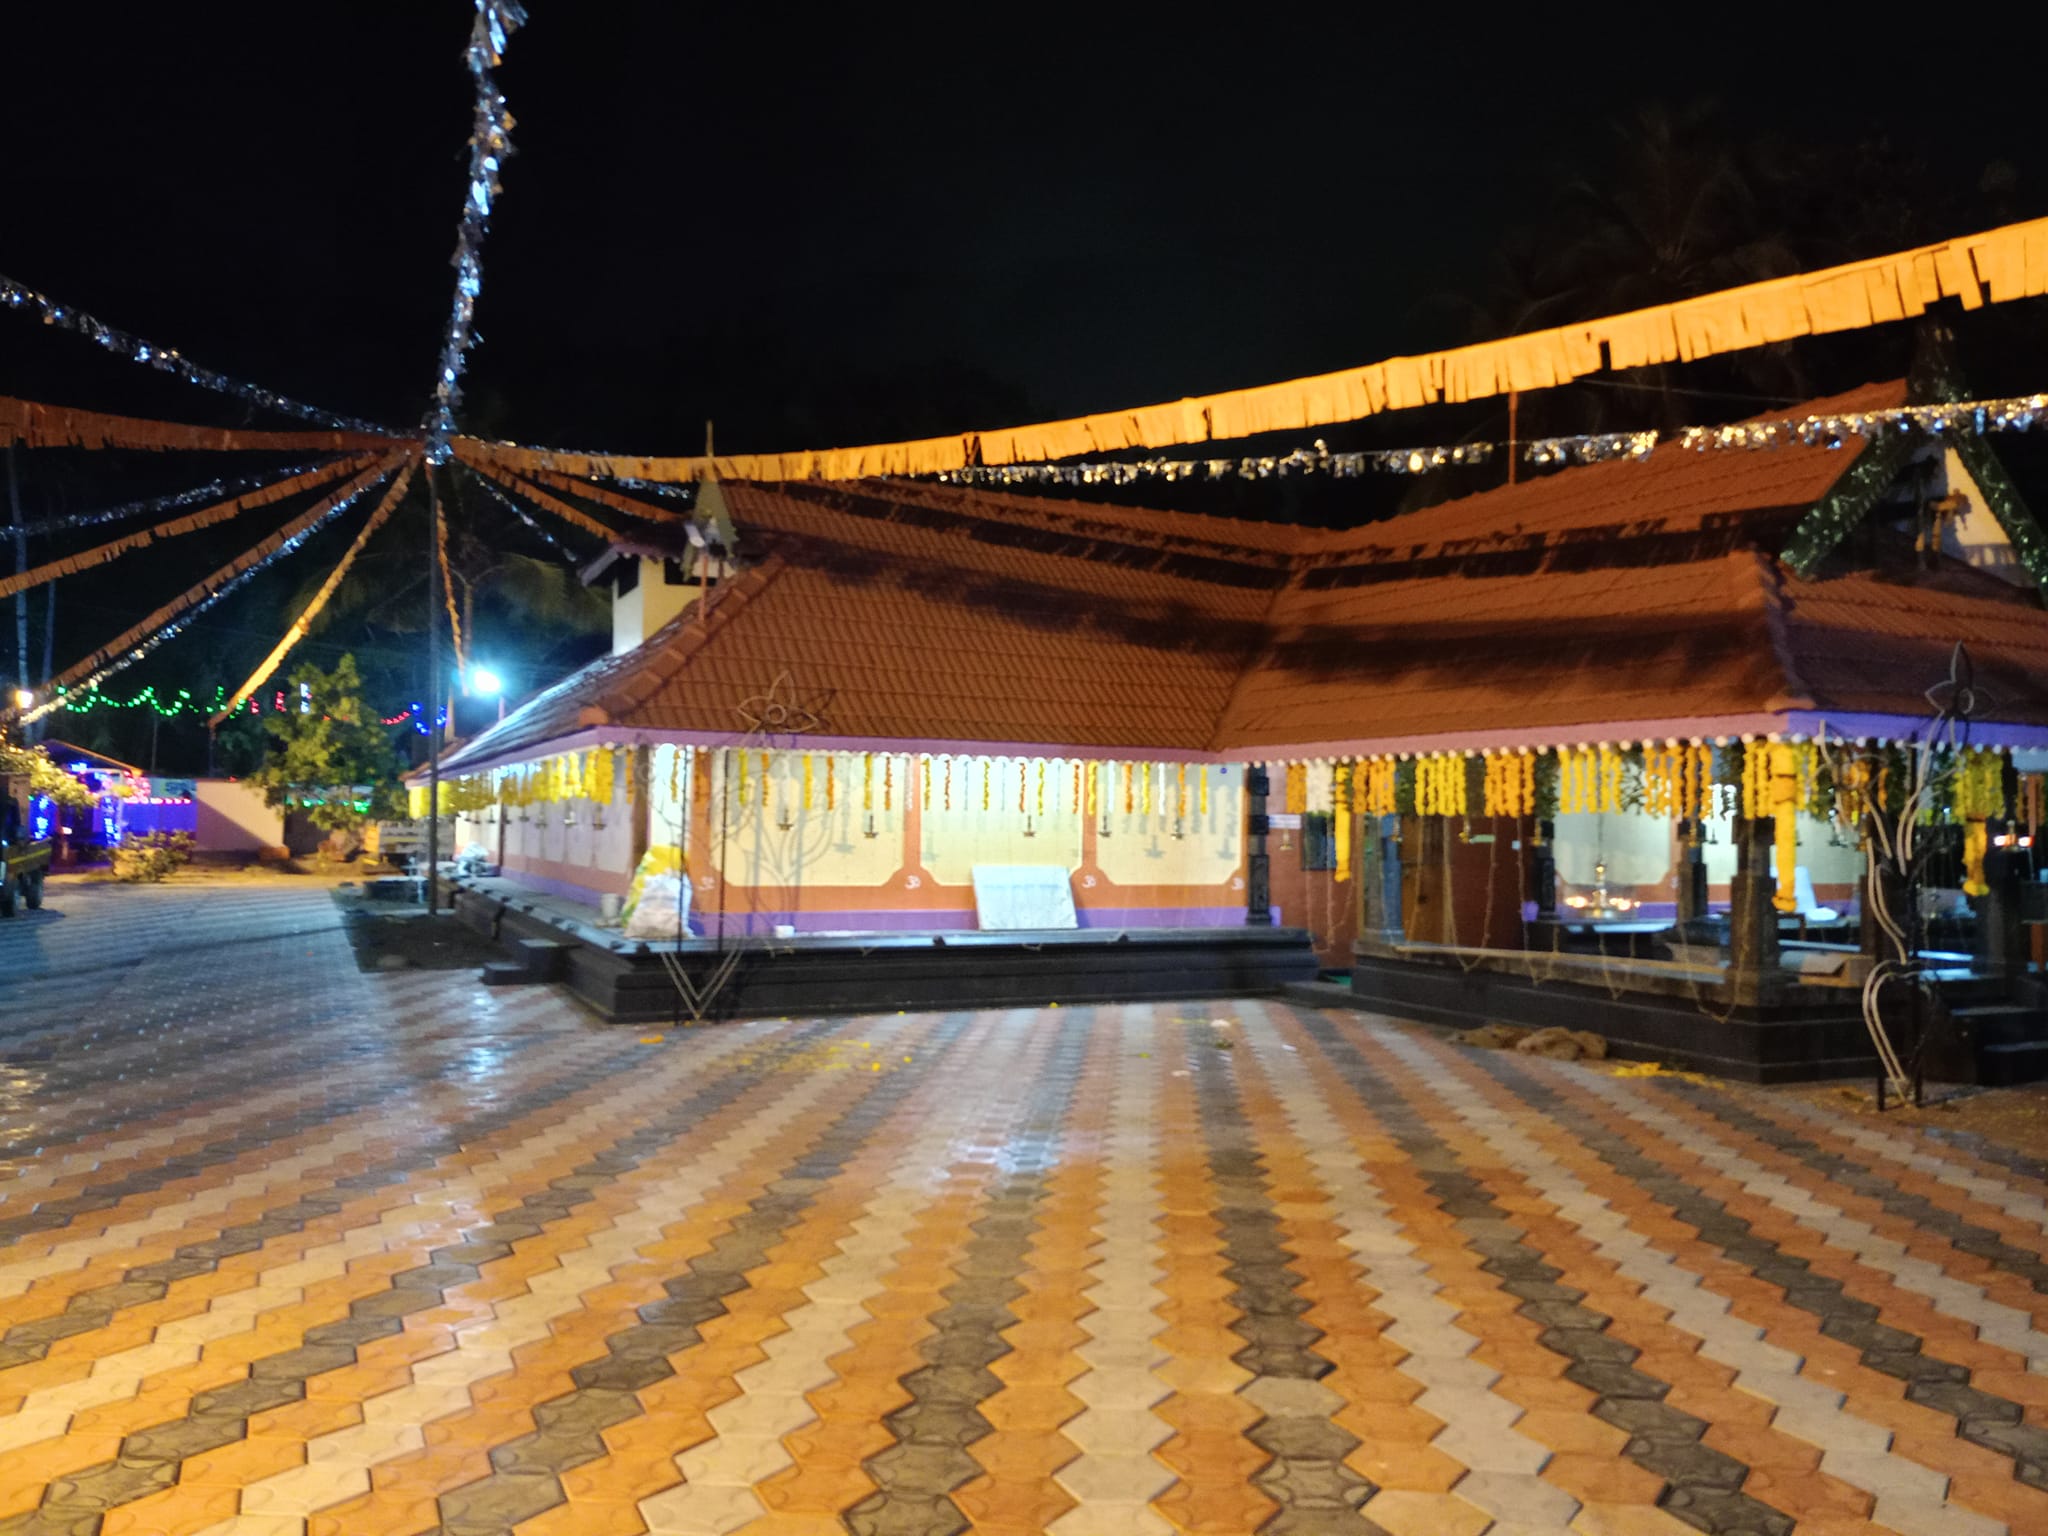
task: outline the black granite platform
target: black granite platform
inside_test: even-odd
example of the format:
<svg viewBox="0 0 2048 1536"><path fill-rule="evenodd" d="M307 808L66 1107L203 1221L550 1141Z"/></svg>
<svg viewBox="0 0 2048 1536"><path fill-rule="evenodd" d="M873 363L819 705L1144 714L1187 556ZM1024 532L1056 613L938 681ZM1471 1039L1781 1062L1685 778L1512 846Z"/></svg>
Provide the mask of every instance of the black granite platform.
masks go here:
<svg viewBox="0 0 2048 1536"><path fill-rule="evenodd" d="M1350 1004L1387 1015L1464 1029L1496 1022L1532 1029L1556 1026L1598 1032L1618 1058L1652 1060L1758 1084L1869 1077L1877 1070L1856 987L1787 984L1768 1004L1738 1005L1728 1001L1718 973L1705 966L1617 964L1604 976L1580 967L1571 978L1490 966L1462 966L1441 956L1357 955L1350 974ZM2037 987L2021 978L1979 976L1960 970L1938 976L1939 1004L1930 1008L1928 1074L1934 1080L1994 1085L2048 1077L2048 1011L2040 1006Z"/></svg>
<svg viewBox="0 0 2048 1536"><path fill-rule="evenodd" d="M463 922L493 939L524 976L502 973L500 979L560 980L605 1017L616 1022L665 1022L692 1015L667 962L672 957L692 990L706 994L704 1016L723 1019L829 1013L968 1008L1261 995L1318 975L1316 956L1307 930L1278 928L1106 929L923 935L888 934L652 942L629 940L595 921L596 911L501 880L453 881L453 907Z"/></svg>

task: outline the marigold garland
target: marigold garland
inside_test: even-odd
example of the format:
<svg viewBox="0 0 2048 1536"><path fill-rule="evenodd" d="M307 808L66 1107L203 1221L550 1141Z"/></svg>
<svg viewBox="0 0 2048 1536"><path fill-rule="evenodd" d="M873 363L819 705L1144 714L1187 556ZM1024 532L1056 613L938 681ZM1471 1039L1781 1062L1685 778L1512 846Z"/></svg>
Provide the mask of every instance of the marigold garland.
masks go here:
<svg viewBox="0 0 2048 1536"><path fill-rule="evenodd" d="M1036 765L1035 804L1037 817L1043 818L1045 811L1046 765L1044 759L1038 759Z"/></svg>
<svg viewBox="0 0 2048 1536"><path fill-rule="evenodd" d="M1764 820L1770 813L1770 772L1767 743L1751 743L1746 745L1743 754L1743 773L1741 785L1741 807L1744 820Z"/></svg>
<svg viewBox="0 0 2048 1536"><path fill-rule="evenodd" d="M814 804L813 763L811 754L806 753L801 755L801 808L806 812L812 811Z"/></svg>
<svg viewBox="0 0 2048 1536"><path fill-rule="evenodd" d="M826 766L825 787L826 807L828 811L836 810L837 791L836 780L836 757L828 753L825 760Z"/></svg>
<svg viewBox="0 0 2048 1536"><path fill-rule="evenodd" d="M1758 755L1767 762L1766 805L1774 823L1774 840L1777 864L1777 885L1772 904L1778 911L1790 913L1798 910L1796 883L1797 851L1797 819L1801 795L1800 755L1790 743L1774 742Z"/></svg>
<svg viewBox="0 0 2048 1536"><path fill-rule="evenodd" d="M1303 814L1306 810L1307 769L1305 764L1288 764L1286 769L1284 806L1288 814Z"/></svg>
<svg viewBox="0 0 2048 1536"><path fill-rule="evenodd" d="M949 754L944 762L943 793L943 808L950 813L952 806L952 798L954 763L954 758Z"/></svg>
<svg viewBox="0 0 2048 1536"><path fill-rule="evenodd" d="M873 753L862 753L863 777L863 798L862 809L866 812L872 812L874 803L873 762Z"/></svg>
<svg viewBox="0 0 2048 1536"><path fill-rule="evenodd" d="M1978 898L1989 893L1984 867L1989 841L1987 820L2005 815L2004 755L1994 749L1966 749L1958 754L1954 767L1951 794L1953 810L1964 822L1964 892Z"/></svg>
<svg viewBox="0 0 2048 1536"><path fill-rule="evenodd" d="M1333 879L1339 882L1348 881L1350 877L1352 829L1352 790L1353 768L1350 763L1340 763L1333 768L1332 787L1334 858Z"/></svg>
<svg viewBox="0 0 2048 1536"><path fill-rule="evenodd" d="M1133 812L1133 790L1134 766L1127 761L1123 766L1123 813L1128 818Z"/></svg>
<svg viewBox="0 0 2048 1536"><path fill-rule="evenodd" d="M1177 766L1176 805L1176 819L1185 819L1188 807L1187 782L1187 772L1186 763Z"/></svg>
<svg viewBox="0 0 2048 1536"><path fill-rule="evenodd" d="M885 755L883 765L884 770L883 785L883 812L888 813L892 808L894 755Z"/></svg>
<svg viewBox="0 0 2048 1536"><path fill-rule="evenodd" d="M1534 813L1534 757L1530 752L1504 752L1486 753L1484 761L1483 801L1484 814L1490 817L1521 817Z"/></svg>
<svg viewBox="0 0 2048 1536"><path fill-rule="evenodd" d="M1849 829L1859 829L1870 808L1870 791L1875 777L1871 760L1864 756L1856 756L1842 762L1835 774L1834 816L1838 824Z"/></svg>
<svg viewBox="0 0 2048 1536"><path fill-rule="evenodd" d="M1209 816L1210 804L1209 770L1206 766L1198 770L1197 783L1197 815L1205 819Z"/></svg>
<svg viewBox="0 0 2048 1536"><path fill-rule="evenodd" d="M1390 758L1375 758L1365 764L1366 778L1362 807L1369 815L1386 816L1395 814L1397 809L1397 773L1395 761Z"/></svg>
<svg viewBox="0 0 2048 1536"><path fill-rule="evenodd" d="M1465 756L1457 752L1419 757L1416 762L1415 805L1417 815L1463 815L1469 812L1469 794Z"/></svg>

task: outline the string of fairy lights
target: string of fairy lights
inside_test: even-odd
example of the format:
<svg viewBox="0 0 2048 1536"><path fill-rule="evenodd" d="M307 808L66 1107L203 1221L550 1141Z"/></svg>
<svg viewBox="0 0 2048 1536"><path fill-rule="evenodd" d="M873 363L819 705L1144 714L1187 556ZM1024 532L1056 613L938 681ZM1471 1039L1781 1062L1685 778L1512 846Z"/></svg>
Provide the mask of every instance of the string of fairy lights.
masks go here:
<svg viewBox="0 0 2048 1536"><path fill-rule="evenodd" d="M61 692L55 699L53 713L88 715L104 712L149 712L166 721L195 715L206 719L229 703L230 693L226 685L217 683L206 697L186 688L159 688L150 683L123 699L96 687ZM271 690L268 699L248 698L236 713L254 716L300 713L310 709L302 689L282 687ZM428 728L426 705L414 702L388 715L378 715L379 723L387 728L410 724L424 734ZM447 713L445 704L436 713L436 721L445 723Z"/></svg>

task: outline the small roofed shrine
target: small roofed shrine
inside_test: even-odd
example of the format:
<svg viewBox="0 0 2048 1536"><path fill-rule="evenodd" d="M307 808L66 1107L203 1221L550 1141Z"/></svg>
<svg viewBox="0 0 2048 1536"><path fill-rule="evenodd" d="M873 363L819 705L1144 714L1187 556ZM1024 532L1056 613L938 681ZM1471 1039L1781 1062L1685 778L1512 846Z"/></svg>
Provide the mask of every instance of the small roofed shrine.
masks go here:
<svg viewBox="0 0 2048 1536"><path fill-rule="evenodd" d="M1571 1024L1600 1030L1622 1051L1762 1078L1863 1072L1894 1048L1883 979L1905 962L1940 980L1947 998L1909 1020L1913 1038L1944 1042L1940 1071L1979 1078L2048 1072L2048 1039L2031 992L2032 845L2048 754L2048 549L1983 439L1874 434L1830 444L1704 451L1676 441L1339 532L903 481L705 484L704 498L734 532L723 551L653 538L620 541L585 573L614 592L614 653L534 698L446 760L443 807L501 874L463 897L513 908L634 909L651 876L683 876L671 949L983 934L1292 934L1366 1006L1449 1023ZM1898 382L1797 408L1796 415L1884 410L1907 399Z"/></svg>

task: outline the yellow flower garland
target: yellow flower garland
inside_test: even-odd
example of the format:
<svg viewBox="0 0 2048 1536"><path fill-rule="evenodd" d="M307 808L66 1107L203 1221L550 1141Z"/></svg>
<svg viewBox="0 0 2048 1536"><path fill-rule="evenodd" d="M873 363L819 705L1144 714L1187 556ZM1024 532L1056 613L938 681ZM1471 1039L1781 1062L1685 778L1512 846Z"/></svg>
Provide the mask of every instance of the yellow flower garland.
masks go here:
<svg viewBox="0 0 2048 1536"><path fill-rule="evenodd" d="M1334 847L1334 863L1333 878L1340 882L1349 881L1351 859L1352 806L1351 802L1352 770L1349 764L1339 764L1333 770L1332 788Z"/></svg>
<svg viewBox="0 0 2048 1536"><path fill-rule="evenodd" d="M1773 899L1774 908L1782 912L1795 912L1798 908L1796 891L1797 819L1801 794L1800 755L1790 743L1769 743L1767 755L1768 767L1768 808L1773 819L1777 867L1777 887Z"/></svg>

